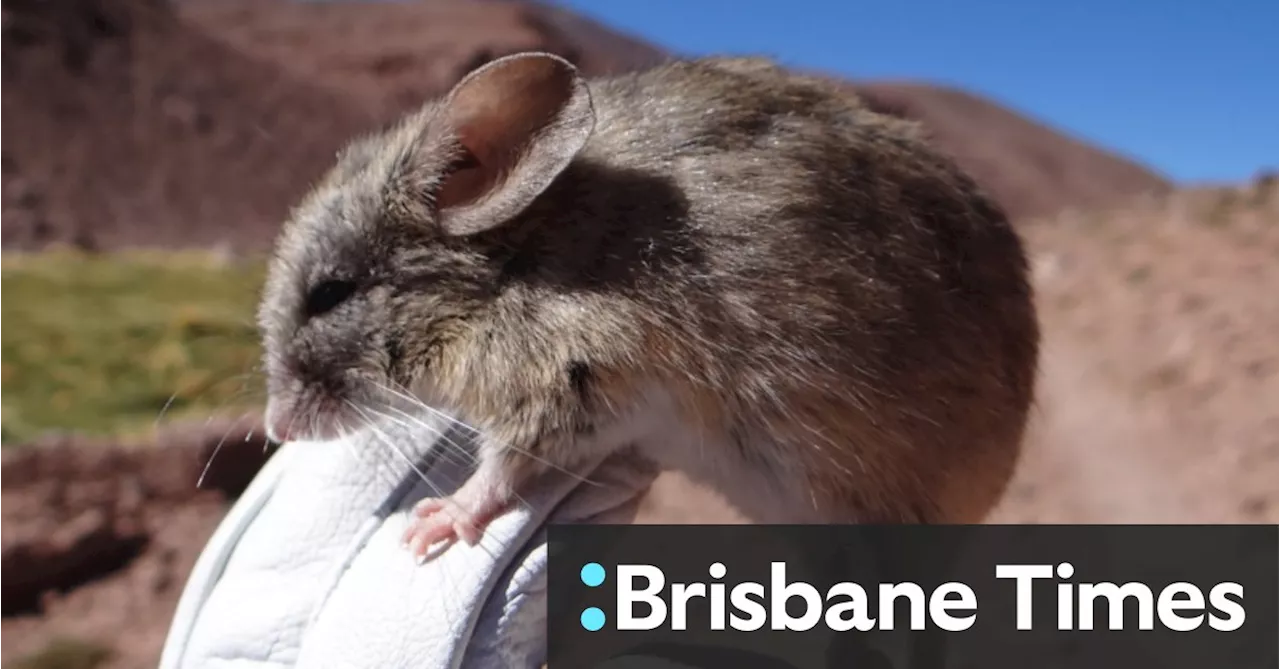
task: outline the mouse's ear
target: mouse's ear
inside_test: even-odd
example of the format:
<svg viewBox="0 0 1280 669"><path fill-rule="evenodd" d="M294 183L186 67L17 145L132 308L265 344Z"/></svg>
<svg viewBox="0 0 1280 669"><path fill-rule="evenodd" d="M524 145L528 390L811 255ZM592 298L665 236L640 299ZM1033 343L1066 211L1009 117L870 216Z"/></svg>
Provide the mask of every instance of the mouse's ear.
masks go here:
<svg viewBox="0 0 1280 669"><path fill-rule="evenodd" d="M564 170L594 130L595 116L589 90L575 67L563 58L545 53L525 53L497 59L473 72L457 84L444 101L443 114L456 142L459 157L434 198L442 227L450 234L463 235L479 232L503 223L520 213Z"/></svg>

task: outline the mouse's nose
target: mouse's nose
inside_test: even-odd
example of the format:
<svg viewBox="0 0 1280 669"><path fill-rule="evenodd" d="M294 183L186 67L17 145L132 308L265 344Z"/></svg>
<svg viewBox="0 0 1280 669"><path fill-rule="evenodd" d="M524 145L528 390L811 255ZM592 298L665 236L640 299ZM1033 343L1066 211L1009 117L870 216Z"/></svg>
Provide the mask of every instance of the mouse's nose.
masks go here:
<svg viewBox="0 0 1280 669"><path fill-rule="evenodd" d="M286 443L293 440L293 436L290 433L287 424L277 421L272 421L267 423L266 428L266 433L269 440L276 443L281 444Z"/></svg>
<svg viewBox="0 0 1280 669"><path fill-rule="evenodd" d="M266 433L269 440L281 444L294 440L298 437L296 427L297 421L294 413L282 409L275 402L269 402L265 420Z"/></svg>

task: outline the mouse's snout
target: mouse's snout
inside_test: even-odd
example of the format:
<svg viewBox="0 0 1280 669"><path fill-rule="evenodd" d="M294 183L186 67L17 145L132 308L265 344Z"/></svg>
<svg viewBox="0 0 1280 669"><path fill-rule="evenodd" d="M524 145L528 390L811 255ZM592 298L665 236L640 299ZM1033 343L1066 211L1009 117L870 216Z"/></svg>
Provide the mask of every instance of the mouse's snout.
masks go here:
<svg viewBox="0 0 1280 669"><path fill-rule="evenodd" d="M300 396L287 396L273 395L268 402L264 423L268 438L276 443L285 443L295 441L323 441L337 438L353 427L354 423L341 408L339 402L331 398Z"/></svg>
<svg viewBox="0 0 1280 669"><path fill-rule="evenodd" d="M267 436L271 441L278 443L284 443L297 440L302 427L302 422L296 409L296 402L292 400L291 395L284 394L277 388L271 388L264 417L264 425Z"/></svg>
<svg viewBox="0 0 1280 669"><path fill-rule="evenodd" d="M293 429L295 421L291 415L279 411L273 412L269 411L265 423L266 433L269 440L278 443L284 443L296 440Z"/></svg>
<svg viewBox="0 0 1280 669"><path fill-rule="evenodd" d="M369 394L381 381L379 338L363 325L365 319L350 318L272 323L264 337L265 351L263 365L266 376L268 403L265 419L265 426L271 439L278 442L328 440L358 428L367 421L366 412L356 407L366 405Z"/></svg>
<svg viewBox="0 0 1280 669"><path fill-rule="evenodd" d="M366 334L358 340L352 336L332 337L309 329L289 339L275 339L264 362L268 400L265 421L270 437L277 442L330 440L361 429L378 417L378 409L387 401L386 390L392 386L381 352L386 348L376 333Z"/></svg>

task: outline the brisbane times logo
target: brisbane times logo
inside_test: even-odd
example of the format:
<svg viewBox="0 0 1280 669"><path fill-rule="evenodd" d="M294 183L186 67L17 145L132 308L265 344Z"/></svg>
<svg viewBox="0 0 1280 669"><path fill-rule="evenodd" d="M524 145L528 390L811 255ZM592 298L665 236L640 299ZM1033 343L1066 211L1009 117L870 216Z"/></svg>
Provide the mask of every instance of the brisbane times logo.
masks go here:
<svg viewBox="0 0 1280 669"><path fill-rule="evenodd" d="M667 662L616 666L914 667L979 666L992 668L1026 666L1093 667L1163 666L1168 668L1218 666L1228 656L1233 666L1275 666L1277 642L1277 526L1028 527L934 528L553 526L549 535L548 656L550 667L611 666L600 661L637 652L665 655Z"/></svg>
<svg viewBox="0 0 1280 669"><path fill-rule="evenodd" d="M611 628L617 631L690 630L690 603L705 604L694 609L706 616L692 624L705 630L751 632L762 630L804 632L822 625L835 632L891 630L903 625L918 632L932 626L951 633L971 629L977 618L977 595L972 587L955 581L943 583L929 592L916 583L878 583L874 598L863 585L846 580L822 589L809 583L788 580L786 562L771 562L769 583L746 581L726 583L727 567L718 561L708 567L709 582L669 583L659 565L619 564L614 569L616 585L615 612ZM1070 562L1055 565L996 565L996 579L1012 581L1016 599L1014 628L1020 630L1033 630L1033 582L1057 576L1054 623L1059 631L1094 630L1099 601L1108 615L1103 629L1125 630L1126 600L1136 602L1136 621L1129 621L1129 628L1152 631L1158 624L1175 631L1191 631L1205 624L1216 631L1237 631L1246 621L1243 584L1228 581L1216 584L1206 593L1192 583L1171 583L1157 592L1144 583L1073 583L1065 581L1076 573ZM585 631L598 631L610 624L608 613L596 605L582 610L578 620ZM608 580L605 566L591 561L578 572L583 586L599 588ZM900 600L906 600L906 621L899 622Z"/></svg>

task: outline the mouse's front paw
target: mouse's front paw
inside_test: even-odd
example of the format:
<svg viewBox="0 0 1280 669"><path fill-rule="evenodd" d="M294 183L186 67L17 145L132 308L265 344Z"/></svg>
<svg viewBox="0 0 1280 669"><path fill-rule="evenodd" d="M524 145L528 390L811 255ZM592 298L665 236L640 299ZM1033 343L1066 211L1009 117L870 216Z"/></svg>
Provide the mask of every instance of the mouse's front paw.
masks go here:
<svg viewBox="0 0 1280 669"><path fill-rule="evenodd" d="M469 514L458 508L448 508L451 502L446 498L427 498L416 504L410 513L409 521L401 541L417 559L425 558L430 547L442 541L451 542L463 537L468 528Z"/></svg>
<svg viewBox="0 0 1280 669"><path fill-rule="evenodd" d="M452 542L460 540L470 545L476 545L481 541L490 522L510 506L510 502L488 495L468 495L465 488L449 497L423 499L414 506L410 513L409 523L402 538L403 543L418 560L424 560L432 546L440 542Z"/></svg>

